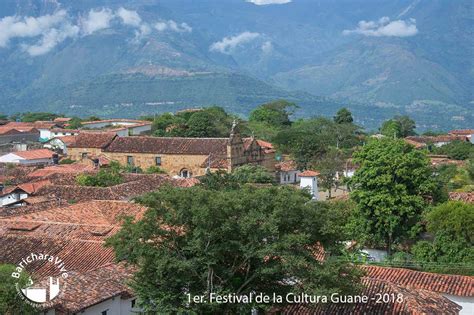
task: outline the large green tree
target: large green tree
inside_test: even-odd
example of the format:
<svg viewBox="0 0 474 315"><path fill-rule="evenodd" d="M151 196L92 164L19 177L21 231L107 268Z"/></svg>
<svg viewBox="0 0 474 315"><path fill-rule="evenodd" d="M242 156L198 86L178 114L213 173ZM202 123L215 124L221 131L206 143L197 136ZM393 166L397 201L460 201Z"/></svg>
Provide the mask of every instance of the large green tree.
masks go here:
<svg viewBox="0 0 474 315"><path fill-rule="evenodd" d="M20 279L12 278L12 272L15 272L15 266L8 264L0 264L0 314L9 315L23 314L27 315L32 314L37 314L39 310L36 310L32 307L24 302L20 296L16 288L16 284L18 281L20 288L27 284L28 278L29 277L25 272L21 273Z"/></svg>
<svg viewBox="0 0 474 315"><path fill-rule="evenodd" d="M357 286L358 272L349 265L330 257L322 263L314 258L314 246L318 241L329 252L337 254L340 250L341 236L336 229L327 228L327 224L333 224L333 216L326 214L329 208L316 202L310 202L310 196L303 191L288 187L275 186L262 188L246 185L240 188L214 190L201 185L186 189L166 187L136 200L150 208L141 220L134 223L129 219L118 233L108 241L115 248L116 256L138 266L138 270L131 284L138 296L141 305L147 311L169 313L175 312L228 314L249 313L253 307L266 308L270 304L226 304L210 303L209 294L226 294L247 295L253 292L272 295L274 293L284 295L288 292L314 294L341 292L350 292ZM188 296L204 295L208 303L189 303Z"/></svg>
<svg viewBox="0 0 474 315"><path fill-rule="evenodd" d="M360 166L351 180L352 191L351 197L357 204L355 213L356 225L362 234L367 237L367 241L385 246L390 255L394 246L414 236L420 229L419 224L422 213L427 206L435 187L432 177L432 171L429 161L424 152L417 150L402 140L386 139L373 139L361 149L354 154L354 162Z"/></svg>
<svg viewBox="0 0 474 315"><path fill-rule="evenodd" d="M336 175L342 172L344 168L345 160L344 156L340 150L334 148L330 150L319 159L315 160L313 167L321 173L318 177L320 186L328 191L329 200L332 196L332 189L336 187L337 183Z"/></svg>
<svg viewBox="0 0 474 315"><path fill-rule="evenodd" d="M261 105L255 109L251 112L249 117L249 121L252 122L266 123L272 126L278 127L282 127L289 126L291 122L289 117L297 106L293 103L289 102L285 100L279 100Z"/></svg>
<svg viewBox="0 0 474 315"><path fill-rule="evenodd" d="M452 201L439 205L426 213L427 230L433 237L433 241L419 241L412 249L415 261L421 264L424 268L432 271L474 274L474 205L465 203L458 201Z"/></svg>
<svg viewBox="0 0 474 315"><path fill-rule="evenodd" d="M352 123L353 121L352 113L347 109L345 108L341 108L336 114L333 118L334 122L338 124L345 124Z"/></svg>

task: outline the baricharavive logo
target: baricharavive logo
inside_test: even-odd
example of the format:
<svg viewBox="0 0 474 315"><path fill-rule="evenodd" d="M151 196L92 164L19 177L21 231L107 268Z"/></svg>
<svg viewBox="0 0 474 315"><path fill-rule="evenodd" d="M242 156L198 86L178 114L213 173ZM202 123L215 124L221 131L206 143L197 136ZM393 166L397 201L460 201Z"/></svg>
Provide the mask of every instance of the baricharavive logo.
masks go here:
<svg viewBox="0 0 474 315"><path fill-rule="evenodd" d="M43 308L47 308L49 305L53 306L53 301L65 288L65 280L68 276L67 270L64 263L60 258L53 255L41 253L31 253L19 262L11 276L17 279L16 288L18 293L24 301L31 305ZM31 275L25 283L19 280L25 279L25 276L21 277L23 272L27 273L27 266L33 264L34 262L36 266L41 265L41 269L46 269L51 276L44 279L40 279L35 282L32 281ZM52 265L53 268L50 268L46 265Z"/></svg>

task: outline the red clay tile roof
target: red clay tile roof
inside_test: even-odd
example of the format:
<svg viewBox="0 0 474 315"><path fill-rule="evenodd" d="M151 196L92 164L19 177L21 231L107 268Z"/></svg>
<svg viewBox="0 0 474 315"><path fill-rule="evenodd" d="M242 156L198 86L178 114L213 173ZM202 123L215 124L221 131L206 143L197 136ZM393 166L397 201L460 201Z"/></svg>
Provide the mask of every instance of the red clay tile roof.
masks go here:
<svg viewBox="0 0 474 315"><path fill-rule="evenodd" d="M57 122L67 122L71 120L73 118L65 117L60 117L56 118L52 121Z"/></svg>
<svg viewBox="0 0 474 315"><path fill-rule="evenodd" d="M40 180L42 181L30 182L24 183L17 186L19 188L23 190L29 194L34 194L36 193L43 187L51 184L52 183L48 180Z"/></svg>
<svg viewBox="0 0 474 315"><path fill-rule="evenodd" d="M297 169L296 162L292 160L287 160L289 161L284 161L276 164L275 166L276 170L283 171L283 172L296 171Z"/></svg>
<svg viewBox="0 0 474 315"><path fill-rule="evenodd" d="M82 125L92 124L101 123L111 123L115 122L119 123L122 122L127 123L140 124L144 125L151 124L151 122L142 120L126 119L106 119L108 120L90 121L82 122Z"/></svg>
<svg viewBox="0 0 474 315"><path fill-rule="evenodd" d="M320 173L315 171L307 170L303 172L298 175L300 177L315 177L320 175Z"/></svg>
<svg viewBox="0 0 474 315"><path fill-rule="evenodd" d="M23 151L11 152L14 154L24 159L28 160L43 159L52 158L52 156L54 152L47 149L38 149L36 150Z"/></svg>
<svg viewBox="0 0 474 315"><path fill-rule="evenodd" d="M449 132L449 134L456 135L470 135L474 134L474 129L463 129L459 130L453 130Z"/></svg>
<svg viewBox="0 0 474 315"><path fill-rule="evenodd" d="M13 128L18 130L23 129L31 128L42 129L49 129L53 127L57 126L57 124L53 122L49 121L38 121L34 122L10 122L3 126Z"/></svg>
<svg viewBox="0 0 474 315"><path fill-rule="evenodd" d="M379 315L390 314L390 315L401 314L423 315L430 314L458 314L461 308L460 306L439 294L425 290L416 290L385 281L368 278L362 278L363 289L361 294L370 297L367 303L330 303L307 304L295 304L284 307L276 307L267 314L296 314L300 315L333 314L347 314L358 315L375 314ZM385 303L377 303L377 298L376 294L387 294L387 296L396 296L400 293L403 297L403 301L399 304L396 300Z"/></svg>
<svg viewBox="0 0 474 315"><path fill-rule="evenodd" d="M374 279L386 281L394 283L398 285L417 289L421 289L441 293L462 296L474 296L474 277L470 276L452 275L431 273L399 268L382 267L370 265L360 267L366 272L366 277Z"/></svg>
<svg viewBox="0 0 474 315"><path fill-rule="evenodd" d="M76 142L76 137L78 136L70 135L68 136L58 136L53 138L48 141L49 142L54 139L60 140L65 144L68 146L72 145L73 144Z"/></svg>
<svg viewBox="0 0 474 315"><path fill-rule="evenodd" d="M413 145L414 147L418 149L421 148L425 147L426 145L427 144L423 143L409 139L405 138L404 141L409 144Z"/></svg>
<svg viewBox="0 0 474 315"><path fill-rule="evenodd" d="M474 192L450 192L449 195L449 199L451 200L462 201L468 203L474 203Z"/></svg>
<svg viewBox="0 0 474 315"><path fill-rule="evenodd" d="M466 136L446 135L443 135L439 136L410 136L405 138L405 141L411 141L413 142L426 144L426 143L447 142L458 140L463 141L468 141Z"/></svg>
<svg viewBox="0 0 474 315"><path fill-rule="evenodd" d="M30 177L35 178L38 177L45 177L52 174L75 174L92 171L95 169L91 166L80 163L75 163L71 164L67 164L48 166L44 168L36 170L27 175Z"/></svg>
<svg viewBox="0 0 474 315"><path fill-rule="evenodd" d="M179 154L202 155L207 155L211 153L221 156L226 156L228 139L226 138L191 138L169 137L155 137L137 136L135 137L117 137L103 152L118 152L141 153L166 154Z"/></svg>
<svg viewBox="0 0 474 315"><path fill-rule="evenodd" d="M75 143L70 145L71 148L99 148L103 149L113 141L116 136L116 133L102 132L88 132L86 133L80 133L78 136L77 134Z"/></svg>
<svg viewBox="0 0 474 315"><path fill-rule="evenodd" d="M225 156L221 155L209 154L209 155L205 160L200 166L203 168L206 168L210 166L210 168L219 169L227 169L229 164L227 159Z"/></svg>
<svg viewBox="0 0 474 315"><path fill-rule="evenodd" d="M0 135L18 134L25 133L38 133L39 136L39 131L36 129L32 127L24 127L26 128L19 127L15 127L1 126L0 129Z"/></svg>

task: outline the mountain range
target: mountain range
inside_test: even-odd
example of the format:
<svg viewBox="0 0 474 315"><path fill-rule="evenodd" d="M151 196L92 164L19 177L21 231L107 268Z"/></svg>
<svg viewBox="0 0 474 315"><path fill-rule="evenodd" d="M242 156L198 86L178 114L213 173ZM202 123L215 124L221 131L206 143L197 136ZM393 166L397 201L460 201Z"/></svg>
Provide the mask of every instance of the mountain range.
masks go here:
<svg viewBox="0 0 474 315"><path fill-rule="evenodd" d="M241 115L247 115L255 106L274 99L285 98L300 105L295 116L332 115L343 106L352 110L358 123L373 130L384 120L398 114L408 114L416 120L419 130L474 127L473 69L474 29L473 4L471 0L158 0L3 0L0 5L0 111L7 114L23 111L52 111L75 115L88 115L134 117L141 115L216 104Z"/></svg>

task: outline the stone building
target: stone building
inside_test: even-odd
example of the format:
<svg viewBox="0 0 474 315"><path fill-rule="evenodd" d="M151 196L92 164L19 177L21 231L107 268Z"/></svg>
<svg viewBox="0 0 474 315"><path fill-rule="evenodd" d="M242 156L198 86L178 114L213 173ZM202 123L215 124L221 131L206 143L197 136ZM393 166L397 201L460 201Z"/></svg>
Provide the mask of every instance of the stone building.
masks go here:
<svg viewBox="0 0 474 315"><path fill-rule="evenodd" d="M71 148L68 148L69 158L89 163L91 157L104 157L110 160L118 161L121 165L130 165L146 169L152 166L158 166L172 176L191 177L204 175L208 170L212 172L218 170L231 171L236 167L247 164L255 164L262 165L273 171L274 167L269 161L274 152L259 145L258 141L252 137L243 139L234 125L229 138L197 138L137 136L129 137L101 136L95 140L90 134L80 134Z"/></svg>

